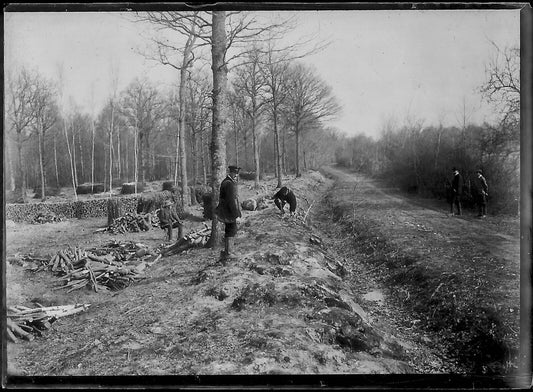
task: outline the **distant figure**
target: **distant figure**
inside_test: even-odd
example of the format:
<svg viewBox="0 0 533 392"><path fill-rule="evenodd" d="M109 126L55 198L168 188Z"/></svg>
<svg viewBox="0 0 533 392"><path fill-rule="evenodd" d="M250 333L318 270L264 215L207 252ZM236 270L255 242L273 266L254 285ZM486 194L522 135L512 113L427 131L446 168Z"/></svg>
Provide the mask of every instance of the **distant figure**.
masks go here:
<svg viewBox="0 0 533 392"><path fill-rule="evenodd" d="M461 204L461 200L463 183L463 179L458 169L454 167L452 170L453 174L453 178L451 184L451 215L454 215L454 204L457 208L457 216L462 214Z"/></svg>
<svg viewBox="0 0 533 392"><path fill-rule="evenodd" d="M284 208L285 204L288 203L290 208L290 214L294 214L296 210L297 204L295 194L288 188L284 186L275 194L272 198L277 206L283 215L285 213Z"/></svg>
<svg viewBox="0 0 533 392"><path fill-rule="evenodd" d="M166 230L166 237L167 241L172 241L173 233L173 228L178 228L178 240L182 238L183 234L183 226L182 222L172 207L173 205L172 201L167 200L163 205L159 211L158 216L160 223L160 227L164 230Z"/></svg>
<svg viewBox="0 0 533 392"><path fill-rule="evenodd" d="M482 170L476 170L476 176L472 182L472 191L474 200L478 207L478 217L482 218L486 218L486 206L488 194L488 186L486 180L482 174Z"/></svg>
<svg viewBox="0 0 533 392"><path fill-rule="evenodd" d="M227 176L222 182L220 187L219 204L217 207L217 216L219 220L225 224L225 235L224 240L225 248L221 253L221 258L234 258L236 257L233 250L234 246L234 238L237 232L237 224L236 220L242 216L238 199L238 174L241 168L236 166L228 166L229 172Z"/></svg>

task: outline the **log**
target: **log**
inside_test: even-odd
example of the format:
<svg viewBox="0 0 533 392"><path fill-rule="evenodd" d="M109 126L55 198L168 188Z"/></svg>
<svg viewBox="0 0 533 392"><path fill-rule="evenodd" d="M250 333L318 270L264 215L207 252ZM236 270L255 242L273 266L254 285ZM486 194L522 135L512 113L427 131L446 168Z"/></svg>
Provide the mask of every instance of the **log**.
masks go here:
<svg viewBox="0 0 533 392"><path fill-rule="evenodd" d="M18 335L24 339L30 341L34 339L33 335L23 330L14 322L9 318L7 318L7 323L8 329L10 329L14 334Z"/></svg>

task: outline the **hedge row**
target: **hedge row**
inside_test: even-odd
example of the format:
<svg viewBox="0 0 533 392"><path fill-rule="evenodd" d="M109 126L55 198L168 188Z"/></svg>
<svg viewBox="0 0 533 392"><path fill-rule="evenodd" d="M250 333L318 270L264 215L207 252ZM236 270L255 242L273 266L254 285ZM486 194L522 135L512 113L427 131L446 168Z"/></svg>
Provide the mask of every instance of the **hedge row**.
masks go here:
<svg viewBox="0 0 533 392"><path fill-rule="evenodd" d="M107 216L107 198L78 201L54 203L9 204L6 204L5 208L6 214L5 219L17 222L34 222L36 217L40 214L45 213L53 213L62 218L76 218L80 219L94 217L100 217ZM135 212L137 205L137 196L130 196L128 197L121 197L122 204L124 212Z"/></svg>

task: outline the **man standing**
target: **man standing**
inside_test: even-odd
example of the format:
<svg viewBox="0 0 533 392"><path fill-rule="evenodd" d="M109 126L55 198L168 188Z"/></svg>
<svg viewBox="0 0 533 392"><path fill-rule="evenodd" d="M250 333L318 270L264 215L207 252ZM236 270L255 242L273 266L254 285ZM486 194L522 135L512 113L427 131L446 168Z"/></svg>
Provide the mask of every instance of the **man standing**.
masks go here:
<svg viewBox="0 0 533 392"><path fill-rule="evenodd" d="M476 176L472 183L473 188L472 188L474 199L475 197L475 202L478 206L478 217L482 218L486 218L486 205L488 193L488 186L486 180L482 174L482 170L476 170Z"/></svg>
<svg viewBox="0 0 533 392"><path fill-rule="evenodd" d="M178 216L173 208L170 208L174 205L171 200L166 200L163 204L161 208L158 213L158 217L160 222L160 227L165 230L166 230L167 234L166 238L168 241L172 241L173 232L173 228L178 227L178 240L182 238L183 234L183 226L182 222Z"/></svg>
<svg viewBox="0 0 533 392"><path fill-rule="evenodd" d="M454 204L457 208L457 216L462 214L461 204L461 200L463 183L463 179L458 169L454 167L452 170L454 175L451 186L452 195L451 202L451 215L454 215Z"/></svg>
<svg viewBox="0 0 533 392"><path fill-rule="evenodd" d="M238 189L237 184L238 178L238 174L241 168L236 166L229 166L229 172L227 176L222 182L220 187L219 204L217 207L217 216L219 220L225 224L225 233L224 242L225 248L221 253L222 258L235 258L234 249L234 238L237 232L237 224L236 220L242 216L238 199Z"/></svg>

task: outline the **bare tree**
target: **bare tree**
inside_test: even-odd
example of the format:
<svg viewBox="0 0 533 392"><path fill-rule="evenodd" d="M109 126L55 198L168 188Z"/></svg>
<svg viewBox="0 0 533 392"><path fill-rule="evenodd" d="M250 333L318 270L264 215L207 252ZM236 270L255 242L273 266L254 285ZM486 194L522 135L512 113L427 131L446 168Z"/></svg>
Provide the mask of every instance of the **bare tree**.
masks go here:
<svg viewBox="0 0 533 392"><path fill-rule="evenodd" d="M124 115L127 117L130 124L135 124L135 129L138 133L138 147L139 151L138 162L141 172L141 182L145 182L149 177L151 173L150 156L150 138L151 134L157 127L158 122L164 117L162 100L156 88L145 79L135 79L123 93L121 104Z"/></svg>
<svg viewBox="0 0 533 392"><path fill-rule="evenodd" d="M306 126L318 121L322 121L335 116L340 112L340 107L332 93L331 87L329 86L314 73L311 68L302 64L295 64L290 70L287 82L289 99L285 105L288 111L288 117L293 129L295 136L295 165L297 178L301 176L299 150L300 152L300 137Z"/></svg>
<svg viewBox="0 0 533 392"><path fill-rule="evenodd" d="M234 83L235 89L244 96L240 102L244 111L250 119L255 174L254 185L257 189L259 185L260 168L259 151L258 128L260 117L266 108L267 101L266 94L266 84L265 75L261 70L261 61L259 48L248 53L247 59L241 67L237 68Z"/></svg>
<svg viewBox="0 0 533 392"><path fill-rule="evenodd" d="M33 109L37 94L36 85L37 75L34 74L23 68L16 76L8 81L8 90L7 117L9 125L9 134L14 135L17 151L17 173L15 187L15 191L20 197L22 202L26 202L26 189L27 185L26 174L26 168L22 153L23 147L30 137L30 127L35 119L35 113Z"/></svg>
<svg viewBox="0 0 533 392"><path fill-rule="evenodd" d="M42 79L37 79L35 88L36 96L32 103L32 110L35 114L35 120L33 124L34 131L38 136L39 163L41 184L41 200L46 201L46 186L44 160L44 156L45 152L44 143L46 131L50 129L56 122L58 118L58 111L55 99L55 92L50 82Z"/></svg>
<svg viewBox="0 0 533 392"><path fill-rule="evenodd" d="M518 124L520 112L520 49L516 47L501 49L493 42L491 42L495 49L495 55L490 61L485 70L486 76L486 81L479 89L488 102L494 104L498 109L502 115L502 123Z"/></svg>

